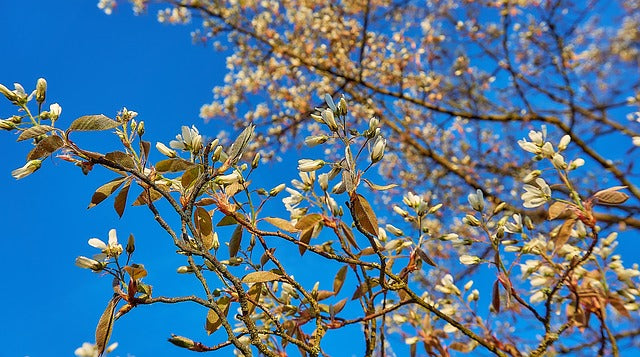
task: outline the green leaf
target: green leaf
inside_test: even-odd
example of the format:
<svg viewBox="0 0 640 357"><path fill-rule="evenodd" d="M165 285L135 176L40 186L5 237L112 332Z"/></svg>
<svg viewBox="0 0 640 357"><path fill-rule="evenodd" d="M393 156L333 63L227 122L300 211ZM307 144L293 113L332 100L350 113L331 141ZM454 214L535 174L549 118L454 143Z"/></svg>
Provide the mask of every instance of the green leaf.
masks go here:
<svg viewBox="0 0 640 357"><path fill-rule="evenodd" d="M201 207L197 207L195 213L195 225L205 246L205 249L209 250L213 247L214 239L214 235L212 225L212 219L211 215L207 211L207 210Z"/></svg>
<svg viewBox="0 0 640 357"><path fill-rule="evenodd" d="M223 320L227 317L230 307L231 302L229 296L223 296L215 302L219 308L223 313L224 316L220 316L212 309L209 310L207 316L205 325L205 329L208 335L210 335L218 329L222 324Z"/></svg>
<svg viewBox="0 0 640 357"><path fill-rule="evenodd" d="M126 177L120 177L115 179L114 179L101 186L96 190L91 199L91 202L88 208L92 208L103 201L116 191L120 186L126 179Z"/></svg>
<svg viewBox="0 0 640 357"><path fill-rule="evenodd" d="M232 257L236 257L241 245L242 238L243 232L243 226L239 225L234 229L229 244L229 252L230 258Z"/></svg>
<svg viewBox="0 0 640 357"><path fill-rule="evenodd" d="M228 226L237 224L237 223L236 219L232 216L226 215L215 225L218 226Z"/></svg>
<svg viewBox="0 0 640 357"><path fill-rule="evenodd" d="M195 165L190 162L180 158L171 158L169 159L163 160L156 163L155 167L157 172L161 173L168 172L180 172L185 170Z"/></svg>
<svg viewBox="0 0 640 357"><path fill-rule="evenodd" d="M273 217L267 217L263 219L276 227L288 232L295 233L293 232L298 232L299 230L287 220L281 218Z"/></svg>
<svg viewBox="0 0 640 357"><path fill-rule="evenodd" d="M248 274L244 277L243 277L241 281L246 284L267 282L280 280L282 277L281 275L274 273L270 271L257 271Z"/></svg>
<svg viewBox="0 0 640 357"><path fill-rule="evenodd" d="M135 164L131 156L123 152L119 151L115 151L106 154L104 158L108 160L118 164L128 169L135 169Z"/></svg>
<svg viewBox="0 0 640 357"><path fill-rule="evenodd" d="M118 122L113 120L102 114L96 115L89 115L83 116L79 118L72 122L68 130L71 131L100 131L112 129L122 125Z"/></svg>
<svg viewBox="0 0 640 357"><path fill-rule="evenodd" d="M111 335L113 329L114 317L115 310L120 297L116 295L114 295L108 304L106 308L100 318L95 331L96 347L99 355L102 355L107 345Z"/></svg>
<svg viewBox="0 0 640 357"><path fill-rule="evenodd" d="M373 183L367 179L363 179L363 180L372 190L379 191L383 191L388 190L394 188L399 186L396 184L390 184L382 186Z"/></svg>
<svg viewBox="0 0 640 357"><path fill-rule="evenodd" d="M64 146L63 139L57 135L53 135L43 139L37 144L35 148L30 151L27 157L27 160L32 160L41 158L47 156L51 154L59 149Z"/></svg>
<svg viewBox="0 0 640 357"><path fill-rule="evenodd" d="M131 181L129 180L128 180L120 191L115 198L114 204L114 208L119 217L122 217L123 214L126 206L126 202L130 186Z"/></svg>
<svg viewBox="0 0 640 357"><path fill-rule="evenodd" d="M345 265L340 268L337 273L334 279L333 284L333 293L338 294L342 287L346 278L346 274L347 272L348 266Z"/></svg>
<svg viewBox="0 0 640 357"><path fill-rule="evenodd" d="M36 125L25 130L19 135L16 141L21 141L31 139L47 133L55 129L54 128L54 127L46 125Z"/></svg>
<svg viewBox="0 0 640 357"><path fill-rule="evenodd" d="M146 190L140 194L132 204L132 206L136 206L145 205L149 203L148 200L148 195L146 191ZM149 190L150 190L151 201L154 202L158 200L163 197L161 193L159 191L150 188ZM159 185L157 186L161 187L163 186Z"/></svg>
<svg viewBox="0 0 640 357"><path fill-rule="evenodd" d="M314 214L309 214L299 219L295 226L295 229L303 231L313 227L319 222L323 220L323 216L321 214L313 213Z"/></svg>
<svg viewBox="0 0 640 357"><path fill-rule="evenodd" d="M354 221L366 232L373 236L378 237L378 223L377 218L370 205L366 199L360 194L355 193L351 195L351 203L350 208Z"/></svg>

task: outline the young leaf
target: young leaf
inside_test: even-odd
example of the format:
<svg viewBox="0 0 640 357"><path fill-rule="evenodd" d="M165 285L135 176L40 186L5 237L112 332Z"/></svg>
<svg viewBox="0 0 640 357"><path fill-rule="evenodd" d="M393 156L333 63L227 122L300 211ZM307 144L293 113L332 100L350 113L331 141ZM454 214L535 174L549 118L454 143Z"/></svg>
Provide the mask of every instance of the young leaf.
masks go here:
<svg viewBox="0 0 640 357"><path fill-rule="evenodd" d="M228 157L226 161L228 165L235 165L239 160L242 155L247 148L249 143L252 138L254 133L255 125L251 124L241 132L237 138L232 144L229 149L228 153Z"/></svg>
<svg viewBox="0 0 640 357"><path fill-rule="evenodd" d="M91 202L88 208L92 208L103 201L116 191L120 186L126 179L126 177L120 177L108 182L97 189L91 198Z"/></svg>
<svg viewBox="0 0 640 357"><path fill-rule="evenodd" d="M417 247L416 246L415 251L418 255L422 261L434 267L436 267L437 266L435 262L426 254L426 252L419 247Z"/></svg>
<svg viewBox="0 0 640 357"><path fill-rule="evenodd" d="M295 226L295 229L304 231L314 227L317 223L323 220L323 218L321 214L313 213L314 214L309 214L299 219Z"/></svg>
<svg viewBox="0 0 640 357"><path fill-rule="evenodd" d="M397 184L379 185L375 184L369 180L367 179L363 179L363 180L372 190L377 191L383 191L388 190L394 188L398 186Z"/></svg>
<svg viewBox="0 0 640 357"><path fill-rule="evenodd" d="M135 169L135 164L131 156L123 152L119 151L115 151L106 154L105 159L116 163L128 169Z"/></svg>
<svg viewBox="0 0 640 357"><path fill-rule="evenodd" d="M552 220L571 212L571 208L576 206L574 206L574 205L558 201L556 201L549 207L548 212L548 220Z"/></svg>
<svg viewBox="0 0 640 357"><path fill-rule="evenodd" d="M36 125L25 130L19 135L16 141L21 141L31 139L47 133L55 129L53 127L46 125Z"/></svg>
<svg viewBox="0 0 640 357"><path fill-rule="evenodd" d="M298 232L299 230L287 220L281 218L273 217L267 217L263 219L276 227L288 232L295 233L293 232Z"/></svg>
<svg viewBox="0 0 640 357"><path fill-rule="evenodd" d="M356 223L358 225L366 232L373 236L378 237L378 223L377 218L370 205L364 197L359 194L355 193L351 195L351 201L350 208L352 215L352 217Z"/></svg>
<svg viewBox="0 0 640 357"><path fill-rule="evenodd" d="M347 271L348 267L347 265L343 265L338 271L334 279L333 284L333 290L334 294L338 294L342 287L346 278Z"/></svg>
<svg viewBox="0 0 640 357"><path fill-rule="evenodd" d="M95 331L96 347L98 355L102 355L107 345L111 335L113 329L114 317L115 310L120 297L116 295L114 295L109 302L106 308L100 318Z"/></svg>
<svg viewBox="0 0 640 357"><path fill-rule="evenodd" d="M492 294L492 298L491 305L495 313L498 314L500 311L500 295L499 284L498 280L496 280L493 285Z"/></svg>
<svg viewBox="0 0 640 357"><path fill-rule="evenodd" d="M181 183L183 188L187 188L190 187L193 182L199 177L202 170L201 166L197 165L186 170L182 176L181 179Z"/></svg>
<svg viewBox="0 0 640 357"><path fill-rule="evenodd" d="M31 150L27 156L27 160L32 160L41 158L49 155L64 146L63 139L57 135L53 135L43 139Z"/></svg>
<svg viewBox="0 0 640 357"><path fill-rule="evenodd" d="M132 264L129 266L124 267L124 270L128 273L131 278L131 279L136 280L146 277L148 273L142 264Z"/></svg>
<svg viewBox="0 0 640 357"><path fill-rule="evenodd" d="M116 195L114 203L114 208L117 213L121 218L123 214L126 206L126 202L130 186L131 180L127 180L127 181L123 187L117 195Z"/></svg>
<svg viewBox="0 0 640 357"><path fill-rule="evenodd" d="M306 251L308 246L313 235L314 229L315 228L311 227L302 231L300 234L300 242L305 244L303 245L298 245L299 250L301 257Z"/></svg>
<svg viewBox="0 0 640 357"><path fill-rule="evenodd" d="M208 335L210 335L218 329L222 324L223 319L225 319L229 311L230 305L230 299L228 296L224 296L219 299L215 302L223 313L224 316L220 316L212 309L209 310L207 316L205 325L205 329Z"/></svg>
<svg viewBox="0 0 640 357"><path fill-rule="evenodd" d="M209 250L213 247L214 239L214 235L212 225L212 218L205 208L197 207L195 211L195 224L198 231L205 247L205 249Z"/></svg>
<svg viewBox="0 0 640 357"><path fill-rule="evenodd" d="M344 234L350 244L356 249L360 250L360 249L355 239L355 237L350 227L349 227L342 221L340 221L340 228Z"/></svg>
<svg viewBox="0 0 640 357"><path fill-rule="evenodd" d="M232 234L231 238L229 242L229 254L230 258L232 257L236 257L241 245L242 238L243 232L243 226L239 225L237 225Z"/></svg>
<svg viewBox="0 0 640 357"><path fill-rule="evenodd" d="M281 275L274 273L270 271L255 271L257 272L252 272L243 277L241 281L246 284L259 283L274 281L279 280L283 277Z"/></svg>
<svg viewBox="0 0 640 357"><path fill-rule="evenodd" d="M69 127L68 131L99 131L112 129L121 126L119 122L113 120L102 114L92 115L83 116L73 121Z"/></svg>
<svg viewBox="0 0 640 357"><path fill-rule="evenodd" d="M156 171L160 173L171 172L180 172L185 170L189 168L195 164L180 158L170 158L157 162L155 166Z"/></svg>
<svg viewBox="0 0 640 357"><path fill-rule="evenodd" d="M337 304L332 305L334 315L335 314L337 314L342 311L342 310L345 306L347 301L347 299L345 298L336 303Z"/></svg>
<svg viewBox="0 0 640 357"><path fill-rule="evenodd" d="M237 223L236 219L232 216L224 216L217 224L216 226L228 226L237 224Z"/></svg>
<svg viewBox="0 0 640 357"><path fill-rule="evenodd" d="M251 300L255 302L259 302L262 290L262 284L260 283L254 283L247 292L247 297ZM248 307L248 311L250 315L255 309L256 305L252 303L249 303Z"/></svg>
<svg viewBox="0 0 640 357"><path fill-rule="evenodd" d="M554 253L560 250L561 247L567 242L571 235L572 230L577 220L572 218L565 221L561 226L558 232L553 240L554 242Z"/></svg>
<svg viewBox="0 0 640 357"><path fill-rule="evenodd" d="M148 194L146 190L141 193L132 204L132 206L138 206L148 204L148 197L150 194L151 198L151 201L154 202L162 198L162 194L154 189L149 189L150 193ZM163 186L159 185L157 186L161 187Z"/></svg>
<svg viewBox="0 0 640 357"><path fill-rule="evenodd" d="M624 203L629 197L628 195L622 192L618 192L618 191L626 188L628 186L615 186L607 189L596 192L593 196L595 199L597 204L606 205L618 205Z"/></svg>

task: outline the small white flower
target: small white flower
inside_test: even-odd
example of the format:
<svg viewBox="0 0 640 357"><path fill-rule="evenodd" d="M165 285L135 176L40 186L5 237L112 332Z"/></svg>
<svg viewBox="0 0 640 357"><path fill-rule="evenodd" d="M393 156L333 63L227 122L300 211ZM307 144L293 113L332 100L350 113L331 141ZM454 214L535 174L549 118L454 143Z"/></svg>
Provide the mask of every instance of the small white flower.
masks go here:
<svg viewBox="0 0 640 357"><path fill-rule="evenodd" d="M531 153L536 154L540 154L541 150L539 146L532 142L527 141L524 139L518 141L518 145L524 150Z"/></svg>
<svg viewBox="0 0 640 357"><path fill-rule="evenodd" d="M638 146L640 146L640 136L636 136L632 138L633 145Z"/></svg>
<svg viewBox="0 0 640 357"><path fill-rule="evenodd" d="M537 187L530 184L525 184L524 188L526 192L521 195L521 199L524 201L523 206L527 208L534 208L544 204L551 199L551 190L545 181L541 178L536 178L535 182L539 186Z"/></svg>
<svg viewBox="0 0 640 357"><path fill-rule="evenodd" d="M523 230L522 219L520 215L521 214L516 214L512 215L514 222L507 221L504 225L505 230L510 233L521 233Z"/></svg>
<svg viewBox="0 0 640 357"><path fill-rule="evenodd" d="M331 131L334 131L338 129L337 123L336 123L333 112L331 109L327 108L327 109L323 110L321 114L322 119L324 123L328 126Z"/></svg>
<svg viewBox="0 0 640 357"><path fill-rule="evenodd" d="M479 257L470 255L461 255L459 259L460 263L461 263L465 265L473 265L478 264L481 260Z"/></svg>
<svg viewBox="0 0 640 357"><path fill-rule="evenodd" d="M485 204L482 190L478 189L477 189L476 193L472 193L468 195L468 201L474 210L481 212L483 211Z"/></svg>
<svg viewBox="0 0 640 357"><path fill-rule="evenodd" d="M570 142L571 141L571 137L568 135L564 135L561 139L558 145L558 150L561 151L565 150Z"/></svg>
<svg viewBox="0 0 640 357"><path fill-rule="evenodd" d="M187 126L182 126L182 134L176 135L176 140L172 140L169 147L185 151L190 151L193 153L198 153L202 148L202 137L199 133L198 129L194 125L190 128Z"/></svg>
<svg viewBox="0 0 640 357"><path fill-rule="evenodd" d="M62 111L62 110L61 106L57 103L54 103L49 106L50 119L53 121L57 120L60 115Z"/></svg>
<svg viewBox="0 0 640 357"><path fill-rule="evenodd" d="M162 143L161 142L157 142L156 145L156 149L162 154L170 158L174 158L177 157L177 154L175 150L171 149Z"/></svg>
<svg viewBox="0 0 640 357"><path fill-rule="evenodd" d="M325 161L318 159L314 160L310 159L302 159L298 161L298 170L302 172L306 172L315 171L321 168L325 165Z"/></svg>
<svg viewBox="0 0 640 357"><path fill-rule="evenodd" d="M455 286L453 282L453 278L450 274L446 274L440 281L440 284L436 285L435 289L446 294L451 294L460 295L460 290Z"/></svg>
<svg viewBox="0 0 640 357"><path fill-rule="evenodd" d="M533 304L541 302L545 300L546 298L546 294L541 290L539 290L530 297L529 301Z"/></svg>
<svg viewBox="0 0 640 357"><path fill-rule="evenodd" d="M93 238L89 239L88 244L93 247L101 250L103 253L95 257L97 258L110 257L116 257L120 255L123 250L122 246L118 243L116 231L115 229L110 229L109 234L108 244L97 238Z"/></svg>
<svg viewBox="0 0 640 357"><path fill-rule="evenodd" d="M382 136L378 136L376 139L372 149L370 157L372 163L375 163L379 161L383 158L385 149L386 147L386 140Z"/></svg>
<svg viewBox="0 0 640 357"><path fill-rule="evenodd" d="M31 174L37 170L41 167L41 160L29 160L23 167L16 169L12 171L12 176L16 179L21 179Z"/></svg>

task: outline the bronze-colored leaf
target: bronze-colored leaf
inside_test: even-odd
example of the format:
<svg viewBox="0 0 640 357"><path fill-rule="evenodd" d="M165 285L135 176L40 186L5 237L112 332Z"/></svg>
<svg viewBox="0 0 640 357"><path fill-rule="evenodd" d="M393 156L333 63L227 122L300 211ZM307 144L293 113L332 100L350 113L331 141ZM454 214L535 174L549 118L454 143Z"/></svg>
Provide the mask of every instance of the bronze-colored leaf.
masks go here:
<svg viewBox="0 0 640 357"><path fill-rule="evenodd" d="M335 304L331 306L333 309L333 313L334 315L337 314L342 311L346 304L347 300L346 298L341 300Z"/></svg>
<svg viewBox="0 0 640 357"><path fill-rule="evenodd" d="M32 127L31 127L21 132L16 141L21 141L31 139L47 133L55 129L54 128L54 127L46 125L37 125Z"/></svg>
<svg viewBox="0 0 640 357"><path fill-rule="evenodd" d="M243 232L243 226L239 225L237 225L232 234L231 238L229 242L229 252L230 258L232 257L236 257L239 251L241 244Z"/></svg>
<svg viewBox="0 0 640 357"><path fill-rule="evenodd" d="M148 201L148 197L150 194L151 198L151 202L154 202L162 198L162 194L154 189L149 189L150 191L148 194L146 190L141 193L132 204L132 206L136 206L145 205L149 203ZM159 185L157 186L161 187L163 186Z"/></svg>
<svg viewBox="0 0 640 357"><path fill-rule="evenodd" d="M333 284L333 293L338 294L342 287L346 278L347 271L348 267L347 265L343 265L338 271L334 279Z"/></svg>
<svg viewBox="0 0 640 357"><path fill-rule="evenodd" d="M296 227L287 220L281 218L273 217L267 217L263 219L276 227L288 232L294 233L300 231Z"/></svg>
<svg viewBox="0 0 640 357"><path fill-rule="evenodd" d="M366 294L369 290L369 286L368 286L365 281L364 283L358 286L354 292L354 293L351 298L351 300L355 300L358 299Z"/></svg>
<svg viewBox="0 0 640 357"><path fill-rule="evenodd" d="M27 160L39 159L43 157L47 156L51 154L59 149L64 146L63 139L57 135L53 135L47 137L42 140L31 150L27 156Z"/></svg>
<svg viewBox="0 0 640 357"><path fill-rule="evenodd" d="M399 186L397 184L379 185L373 183L369 180L367 179L363 179L363 180L372 190L377 191L385 191L394 188Z"/></svg>
<svg viewBox="0 0 640 357"><path fill-rule="evenodd" d="M108 160L118 164L125 168L130 169L135 169L135 165L134 161L131 156L123 152L119 151L115 151L106 154L104 158Z"/></svg>
<svg viewBox="0 0 640 357"><path fill-rule="evenodd" d="M612 294L609 294L608 298L607 299L608 303L622 316L623 316L627 318L631 318L631 316L629 312L624 305L624 301L619 297Z"/></svg>
<svg viewBox="0 0 640 357"><path fill-rule="evenodd" d="M213 248L214 242L214 234L212 224L212 218L206 209L201 207L197 207L195 211L194 218L196 228L203 242L205 249L209 250Z"/></svg>
<svg viewBox="0 0 640 357"><path fill-rule="evenodd" d="M102 114L96 115L89 115L83 116L73 121L69 127L68 131L99 131L112 129L121 126L119 122L113 120Z"/></svg>
<svg viewBox="0 0 640 357"><path fill-rule="evenodd" d="M578 220L573 218L565 221L561 226L553 240L554 242L554 253L560 250L564 244L568 241L571 235L572 230L574 226L577 221Z"/></svg>
<svg viewBox="0 0 640 357"><path fill-rule="evenodd" d="M180 158L172 158L168 159L162 160L156 163L155 167L156 171L160 173L169 172L180 172L185 170L195 165L195 164Z"/></svg>
<svg viewBox="0 0 640 357"><path fill-rule="evenodd" d="M216 225L217 226L227 226L234 225L238 223L234 217L232 216L226 215L228 216L224 216Z"/></svg>
<svg viewBox="0 0 640 357"><path fill-rule="evenodd" d="M295 226L295 229L303 231L314 227L319 222L323 220L323 218L321 214L313 213L311 214L306 215L299 219Z"/></svg>
<svg viewBox="0 0 640 357"><path fill-rule="evenodd" d="M202 168L199 164L190 168L185 171L181 178L181 184L183 188L189 188L196 180L200 175L202 170Z"/></svg>
<svg viewBox="0 0 640 357"><path fill-rule="evenodd" d="M496 280L493 285L491 307L492 305L493 310L496 314L500 312L500 293L499 284L498 280Z"/></svg>
<svg viewBox="0 0 640 357"><path fill-rule="evenodd" d="M132 264L129 266L124 267L124 269L129 275L133 280L137 280L146 277L148 273L142 264Z"/></svg>
<svg viewBox="0 0 640 357"><path fill-rule="evenodd" d="M259 302L262 290L262 283L254 283L247 292L247 295L249 299L257 303L258 302ZM248 303L248 310L249 314L253 313L256 307L256 305L252 303Z"/></svg>
<svg viewBox="0 0 640 357"><path fill-rule="evenodd" d="M121 297L114 295L109 302L106 308L100 318L97 325L95 333L96 344L96 348L100 356L102 355L107 345L111 335L113 328L115 309L116 311L117 304Z"/></svg>
<svg viewBox="0 0 640 357"><path fill-rule="evenodd" d="M366 199L361 195L354 192L351 196L351 201L350 208L354 221L366 232L373 236L378 237L378 223L377 218L370 205Z"/></svg>
<svg viewBox="0 0 640 357"><path fill-rule="evenodd" d="M205 325L205 329L208 335L210 335L218 329L222 324L223 320L225 320L228 314L230 307L231 302L229 296L224 296L216 301L216 304L223 314L223 316L219 316L213 309L209 309L207 316Z"/></svg>
<svg viewBox="0 0 640 357"><path fill-rule="evenodd" d="M255 125L251 124L245 128L231 145L228 151L228 157L226 163L231 166L236 164L239 160L242 155L246 150L252 138L254 133Z"/></svg>
<svg viewBox="0 0 640 357"><path fill-rule="evenodd" d="M298 245L299 250L301 257L306 251L308 246L313 235L314 229L315 228L311 227L302 231L300 234L300 242L305 244L302 244Z"/></svg>
<svg viewBox="0 0 640 357"><path fill-rule="evenodd" d="M206 197L199 200L194 203L197 206L206 206L211 205L216 203L216 200L210 197Z"/></svg>
<svg viewBox="0 0 640 357"><path fill-rule="evenodd" d="M551 220L558 218L567 217L571 214L571 208L576 206L571 204L563 202L557 201L549 207L548 212L548 219Z"/></svg>
<svg viewBox="0 0 640 357"><path fill-rule="evenodd" d="M114 204L114 208L119 217L122 217L123 214L126 206L126 202L130 186L131 181L129 180L128 180L116 196L115 199Z"/></svg>
<svg viewBox="0 0 640 357"><path fill-rule="evenodd" d="M151 144L150 142L142 140L139 141L140 151L140 156L145 163L148 158L150 150Z"/></svg>
<svg viewBox="0 0 640 357"><path fill-rule="evenodd" d="M618 205L623 203L628 200L629 196L622 192L617 192L628 187L626 186L615 186L607 189L596 192L593 196L595 203L603 205Z"/></svg>
<svg viewBox="0 0 640 357"><path fill-rule="evenodd" d="M321 301L336 295L333 291L322 290L318 290L320 291L317 291L316 296L317 301Z"/></svg>
<svg viewBox="0 0 640 357"><path fill-rule="evenodd" d="M255 271L257 272L252 272L243 277L241 281L248 284L256 283L260 283L280 280L282 277L281 275L274 273L270 271Z"/></svg>
<svg viewBox="0 0 640 357"><path fill-rule="evenodd" d="M415 251L418 255L422 261L434 267L436 267L437 266L435 262L428 256L426 252L419 247L417 247L416 246Z"/></svg>
<svg viewBox="0 0 640 357"><path fill-rule="evenodd" d="M340 228L344 234L348 241L354 248L359 250L360 249L355 239L355 237L350 227L346 225L347 224L342 221L340 221Z"/></svg>
<svg viewBox="0 0 640 357"><path fill-rule="evenodd" d="M92 208L103 201L116 191L120 186L126 179L126 177L121 177L114 179L99 187L94 193L91 199L90 206L89 204L88 208Z"/></svg>
<svg viewBox="0 0 640 357"><path fill-rule="evenodd" d="M457 351L464 353L468 353L474 350L477 345L478 344L474 341L469 342L465 343L457 341L454 342L453 342L449 345L449 349Z"/></svg>

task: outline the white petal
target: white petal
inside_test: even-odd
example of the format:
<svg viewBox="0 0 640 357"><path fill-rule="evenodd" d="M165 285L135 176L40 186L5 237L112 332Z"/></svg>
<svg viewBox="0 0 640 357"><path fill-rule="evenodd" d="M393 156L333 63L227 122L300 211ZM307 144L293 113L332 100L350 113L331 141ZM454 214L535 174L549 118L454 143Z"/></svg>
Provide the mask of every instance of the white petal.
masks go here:
<svg viewBox="0 0 640 357"><path fill-rule="evenodd" d="M111 229L109 232L109 244L110 246L118 244L116 231L115 229Z"/></svg>
<svg viewBox="0 0 640 357"><path fill-rule="evenodd" d="M89 245L95 248L102 249L106 249L107 247L107 246L104 242L97 238L90 238L88 242Z"/></svg>

